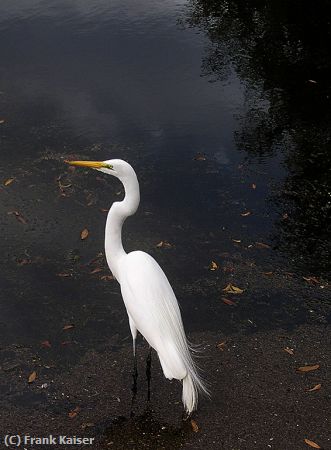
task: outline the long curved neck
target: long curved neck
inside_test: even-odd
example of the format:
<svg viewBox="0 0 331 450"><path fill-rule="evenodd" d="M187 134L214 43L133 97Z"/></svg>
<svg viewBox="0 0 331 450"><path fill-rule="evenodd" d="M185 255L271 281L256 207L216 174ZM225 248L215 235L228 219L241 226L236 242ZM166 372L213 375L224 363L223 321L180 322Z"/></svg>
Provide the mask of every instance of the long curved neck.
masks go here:
<svg viewBox="0 0 331 450"><path fill-rule="evenodd" d="M125 190L125 196L123 201L114 203L110 209L107 217L105 233L105 247L107 262L115 278L120 282L118 266L121 257L127 255L123 248L122 241L122 229L125 219L135 213L139 205L140 199L139 184L134 170L130 175L131 176L121 180Z"/></svg>

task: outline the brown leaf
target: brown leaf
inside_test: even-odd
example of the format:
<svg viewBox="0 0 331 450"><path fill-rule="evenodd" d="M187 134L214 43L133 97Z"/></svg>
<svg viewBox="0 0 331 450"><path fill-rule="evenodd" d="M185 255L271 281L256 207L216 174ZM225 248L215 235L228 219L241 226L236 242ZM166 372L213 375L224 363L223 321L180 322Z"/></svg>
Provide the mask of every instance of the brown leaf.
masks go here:
<svg viewBox="0 0 331 450"><path fill-rule="evenodd" d="M199 432L199 428L197 422L192 419L191 419L190 423L191 423L192 430L196 433Z"/></svg>
<svg viewBox="0 0 331 450"><path fill-rule="evenodd" d="M233 242L237 243L241 243L242 241L238 239L232 239Z"/></svg>
<svg viewBox="0 0 331 450"><path fill-rule="evenodd" d="M3 186L8 186L16 179L14 178L8 178L10 179L6 179L3 184L5 185Z"/></svg>
<svg viewBox="0 0 331 450"><path fill-rule="evenodd" d="M214 261L211 261L210 265L209 266L209 270L214 271L219 269L219 265Z"/></svg>
<svg viewBox="0 0 331 450"><path fill-rule="evenodd" d="M241 294L245 291L241 289L240 288L235 286L230 283L224 288L223 287L223 291L228 293L235 294Z"/></svg>
<svg viewBox="0 0 331 450"><path fill-rule="evenodd" d="M255 246L259 248L264 248L269 249L270 247L269 245L262 242L255 242Z"/></svg>
<svg viewBox="0 0 331 450"><path fill-rule="evenodd" d="M308 372L316 370L320 368L320 365L318 364L314 364L316 365L304 366L300 367L296 369L297 371L302 372Z"/></svg>
<svg viewBox="0 0 331 450"><path fill-rule="evenodd" d="M89 273L91 274L95 274L101 272L103 269L99 267L98 267L94 269Z"/></svg>
<svg viewBox="0 0 331 450"><path fill-rule="evenodd" d="M81 429L84 430L87 428L90 428L95 426L95 424L91 422L86 422L88 423L82 423L81 425Z"/></svg>
<svg viewBox="0 0 331 450"><path fill-rule="evenodd" d="M294 350L288 347L287 347L283 349L284 351L291 355L295 354L294 353Z"/></svg>
<svg viewBox="0 0 331 450"><path fill-rule="evenodd" d="M321 282L315 277L303 277L304 280L311 284L318 284Z"/></svg>
<svg viewBox="0 0 331 450"><path fill-rule="evenodd" d="M223 304L224 303L228 305L235 305L237 304L233 301L224 297L222 297Z"/></svg>
<svg viewBox="0 0 331 450"><path fill-rule="evenodd" d="M319 445L312 441L308 439L304 439L304 442L311 447L317 449L321 449L321 447Z"/></svg>
<svg viewBox="0 0 331 450"><path fill-rule="evenodd" d="M104 281L110 281L114 280L114 277L111 275L103 275L105 276L101 276L100 279Z"/></svg>
<svg viewBox="0 0 331 450"><path fill-rule="evenodd" d="M171 248L172 246L169 242L165 241L160 241L157 245L156 243L156 247L159 248Z"/></svg>
<svg viewBox="0 0 331 450"><path fill-rule="evenodd" d="M5 122L5 120L4 119L0 119L0 124L6 123Z"/></svg>
<svg viewBox="0 0 331 450"><path fill-rule="evenodd" d="M73 324L68 324L64 326L63 329L65 331L73 328L76 326Z"/></svg>
<svg viewBox="0 0 331 450"><path fill-rule="evenodd" d="M307 392L311 392L316 391L321 389L322 385L323 384L316 384L315 386L309 389L307 389Z"/></svg>
<svg viewBox="0 0 331 450"><path fill-rule="evenodd" d="M16 219L21 223L23 224L27 224L27 220L21 215L19 211L12 211L8 212L8 214L12 214L15 215Z"/></svg>
<svg viewBox="0 0 331 450"><path fill-rule="evenodd" d="M36 380L37 376L37 375L36 371L34 371L29 375L28 379L28 383L32 383Z"/></svg>
<svg viewBox="0 0 331 450"><path fill-rule="evenodd" d="M241 215L243 217L245 217L251 215L251 212L249 211L244 211L246 212L242 212Z"/></svg>
<svg viewBox="0 0 331 450"><path fill-rule="evenodd" d="M78 414L80 410L80 407L78 406L68 413L68 417L71 418L75 418Z"/></svg>
<svg viewBox="0 0 331 450"><path fill-rule="evenodd" d="M195 155L194 160L199 161L205 161L207 159L205 154L204 154L200 152L199 152Z"/></svg>
<svg viewBox="0 0 331 450"><path fill-rule="evenodd" d="M218 345L217 343L217 348L222 351L224 351L224 350L226 346L226 341L224 341L220 342Z"/></svg>
<svg viewBox="0 0 331 450"><path fill-rule="evenodd" d="M88 237L89 233L88 229L86 228L84 228L81 232L80 237L81 235L81 240L85 240Z"/></svg>
<svg viewBox="0 0 331 450"><path fill-rule="evenodd" d="M271 271L269 272L263 272L262 274L266 276L272 276L273 274L273 272Z"/></svg>
<svg viewBox="0 0 331 450"><path fill-rule="evenodd" d="M104 213L108 212L109 210L110 209L100 208L99 210Z"/></svg>
<svg viewBox="0 0 331 450"><path fill-rule="evenodd" d="M69 277L73 275L70 273L57 273L56 275L60 277Z"/></svg>
<svg viewBox="0 0 331 450"><path fill-rule="evenodd" d="M41 346L45 348L51 348L51 343L47 340L41 342Z"/></svg>
<svg viewBox="0 0 331 450"><path fill-rule="evenodd" d="M255 190L256 189L256 185L254 182L251 186L251 188Z"/></svg>
<svg viewBox="0 0 331 450"><path fill-rule="evenodd" d="M24 258L22 259L18 259L17 262L18 266L23 266L25 265L30 264L33 262L29 259Z"/></svg>

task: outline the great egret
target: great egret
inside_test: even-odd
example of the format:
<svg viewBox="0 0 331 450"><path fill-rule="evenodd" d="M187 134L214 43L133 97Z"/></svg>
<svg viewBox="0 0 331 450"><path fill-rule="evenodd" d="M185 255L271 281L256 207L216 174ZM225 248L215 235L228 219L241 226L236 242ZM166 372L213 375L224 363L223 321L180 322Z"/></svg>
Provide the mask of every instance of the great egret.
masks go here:
<svg viewBox="0 0 331 450"><path fill-rule="evenodd" d="M134 169L125 161L118 159L102 161L65 161L71 165L92 168L118 178L124 186L125 196L123 201L113 203L107 217L105 232L105 254L110 269L120 284L122 296L126 307L133 341L133 351L135 357L135 343L138 331L142 334L152 348L156 349L164 375L168 379L176 379L183 381L182 401L185 409L189 415L196 409L199 391L208 393L206 388L197 371L184 330L180 310L173 290L166 276L156 261L147 253L140 251L134 251L128 254L123 250L121 235L122 227L126 218L134 214L139 206L140 198L139 184Z"/></svg>

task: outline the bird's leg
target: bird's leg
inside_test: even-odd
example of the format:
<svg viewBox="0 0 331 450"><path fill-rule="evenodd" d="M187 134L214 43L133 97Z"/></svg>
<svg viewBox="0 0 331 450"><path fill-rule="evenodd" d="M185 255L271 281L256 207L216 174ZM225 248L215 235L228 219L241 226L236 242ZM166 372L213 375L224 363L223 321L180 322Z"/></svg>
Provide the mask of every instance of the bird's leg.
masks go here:
<svg viewBox="0 0 331 450"><path fill-rule="evenodd" d="M148 390L147 393L147 400L150 401L150 390L151 374L151 370L152 354L152 350L150 346L146 362L146 374Z"/></svg>
<svg viewBox="0 0 331 450"><path fill-rule="evenodd" d="M133 343L134 363L132 376L133 378L133 384L131 389L132 391L131 411L131 416L132 418L134 414L133 412L133 408L137 392L137 380L138 376L137 365L137 359L135 345L135 339L133 339Z"/></svg>

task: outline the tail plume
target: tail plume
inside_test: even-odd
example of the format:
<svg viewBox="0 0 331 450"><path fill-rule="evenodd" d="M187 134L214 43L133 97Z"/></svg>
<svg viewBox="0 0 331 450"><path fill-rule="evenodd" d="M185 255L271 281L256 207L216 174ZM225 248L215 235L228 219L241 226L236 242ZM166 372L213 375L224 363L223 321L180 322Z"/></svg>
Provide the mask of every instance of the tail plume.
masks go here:
<svg viewBox="0 0 331 450"><path fill-rule="evenodd" d="M182 381L183 385L182 397L182 401L185 409L189 416L194 410L198 409L197 408L198 400L198 393L201 392L208 396L210 395L206 387L203 382L198 375L194 367L191 367L186 376Z"/></svg>

